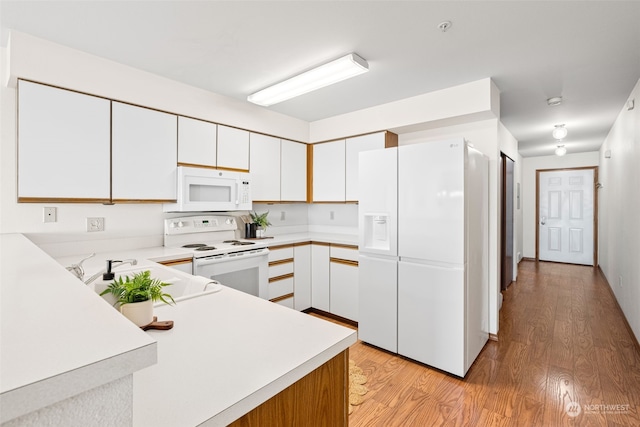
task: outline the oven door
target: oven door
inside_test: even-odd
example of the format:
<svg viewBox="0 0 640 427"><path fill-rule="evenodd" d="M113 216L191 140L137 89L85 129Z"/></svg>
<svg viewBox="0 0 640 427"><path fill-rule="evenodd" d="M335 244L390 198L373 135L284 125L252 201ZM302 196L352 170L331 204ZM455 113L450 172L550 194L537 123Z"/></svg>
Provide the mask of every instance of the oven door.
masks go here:
<svg viewBox="0 0 640 427"><path fill-rule="evenodd" d="M268 248L262 249L228 254L194 260L194 275L201 276L216 280L226 286L268 300Z"/></svg>

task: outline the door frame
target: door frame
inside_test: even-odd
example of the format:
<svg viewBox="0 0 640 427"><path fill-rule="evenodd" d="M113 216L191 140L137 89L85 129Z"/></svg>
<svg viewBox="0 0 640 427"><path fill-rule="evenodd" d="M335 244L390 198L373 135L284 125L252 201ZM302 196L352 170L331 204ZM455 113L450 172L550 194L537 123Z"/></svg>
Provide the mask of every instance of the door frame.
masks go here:
<svg viewBox="0 0 640 427"><path fill-rule="evenodd" d="M511 191L511 226L512 249L510 271L509 277L511 279L508 284L504 287L506 263L507 236L506 229L509 225L507 222L507 202L506 197L509 197L506 193L507 187L507 159L513 163L514 171L514 175L511 183L514 191L516 182L515 177L515 161L504 152L500 152L500 243L500 290L504 291L513 283L515 278L514 271L514 267L518 265L514 239L515 235L515 199Z"/></svg>
<svg viewBox="0 0 640 427"><path fill-rule="evenodd" d="M536 222L535 243L535 258L536 262L539 262L539 238L540 212L539 208L540 194L540 172L556 172L578 170L593 170L594 174L593 179L593 228L593 267L598 267L598 185L597 187L599 166L585 166L583 167L564 168L544 169L536 169L536 206L535 218Z"/></svg>

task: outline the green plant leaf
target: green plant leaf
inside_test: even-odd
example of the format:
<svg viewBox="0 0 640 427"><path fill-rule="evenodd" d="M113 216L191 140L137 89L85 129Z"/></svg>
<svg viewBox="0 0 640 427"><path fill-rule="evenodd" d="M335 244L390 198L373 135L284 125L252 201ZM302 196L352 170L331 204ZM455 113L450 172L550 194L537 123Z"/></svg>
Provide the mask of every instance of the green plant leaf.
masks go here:
<svg viewBox="0 0 640 427"><path fill-rule="evenodd" d="M164 292L163 287L172 285L168 283L164 283L158 279L152 278L150 270L146 270L134 274L131 276L121 276L113 281L100 295L111 294L117 298L117 303L123 304L141 302L151 299L153 301L161 301L170 305L175 304L175 301L171 295Z"/></svg>

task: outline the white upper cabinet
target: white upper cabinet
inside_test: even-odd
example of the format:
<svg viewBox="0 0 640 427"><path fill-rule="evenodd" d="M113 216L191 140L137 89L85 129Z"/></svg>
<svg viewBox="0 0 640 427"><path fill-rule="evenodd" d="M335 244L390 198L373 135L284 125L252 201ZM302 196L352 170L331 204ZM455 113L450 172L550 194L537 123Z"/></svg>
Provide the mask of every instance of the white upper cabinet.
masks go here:
<svg viewBox="0 0 640 427"><path fill-rule="evenodd" d="M132 200L165 201L176 199L177 141L177 116L158 111L116 102L112 103L112 199L117 200Z"/></svg>
<svg viewBox="0 0 640 427"><path fill-rule="evenodd" d="M195 165L215 167L217 164L217 125L209 122L178 116L178 163L185 165Z"/></svg>
<svg viewBox="0 0 640 427"><path fill-rule="evenodd" d="M254 201L280 201L280 193L281 179L280 175L281 167L281 143L280 139L260 134L250 133L250 167L252 191L252 197Z"/></svg>
<svg viewBox="0 0 640 427"><path fill-rule="evenodd" d="M379 133L364 135L346 139L346 165L345 169L346 177L346 201L358 201L358 175L359 153L365 151L385 148L385 136L386 132L379 132Z"/></svg>
<svg viewBox="0 0 640 427"><path fill-rule="evenodd" d="M249 171L249 155L250 139L248 131L221 125L218 125L217 152L217 167L245 171Z"/></svg>
<svg viewBox="0 0 640 427"><path fill-rule="evenodd" d="M317 202L322 201L345 201L345 140L339 140L326 143L313 144L313 201Z"/></svg>
<svg viewBox="0 0 640 427"><path fill-rule="evenodd" d="M18 96L18 201L30 201L27 199L73 199L99 201L108 201L110 197L110 100L24 81L19 81Z"/></svg>
<svg viewBox="0 0 640 427"><path fill-rule="evenodd" d="M307 144L299 143L293 141L281 140L281 169L280 200L285 201L307 201Z"/></svg>

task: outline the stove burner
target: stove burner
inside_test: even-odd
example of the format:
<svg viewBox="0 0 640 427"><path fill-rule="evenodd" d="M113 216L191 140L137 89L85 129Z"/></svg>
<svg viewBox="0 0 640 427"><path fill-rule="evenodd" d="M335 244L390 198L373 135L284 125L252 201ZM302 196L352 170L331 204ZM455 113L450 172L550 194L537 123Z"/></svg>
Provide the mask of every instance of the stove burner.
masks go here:
<svg viewBox="0 0 640 427"><path fill-rule="evenodd" d="M195 249L197 251L205 251L212 250L216 249L216 247L203 245L204 246L200 246Z"/></svg>
<svg viewBox="0 0 640 427"><path fill-rule="evenodd" d="M186 248L198 248L205 247L208 245L200 243L196 243L194 244L188 244L181 247Z"/></svg>
<svg viewBox="0 0 640 427"><path fill-rule="evenodd" d="M233 246L239 246L252 245L256 243L252 242L244 242L236 240L225 240L227 241L223 241L223 243L227 243L232 245Z"/></svg>

